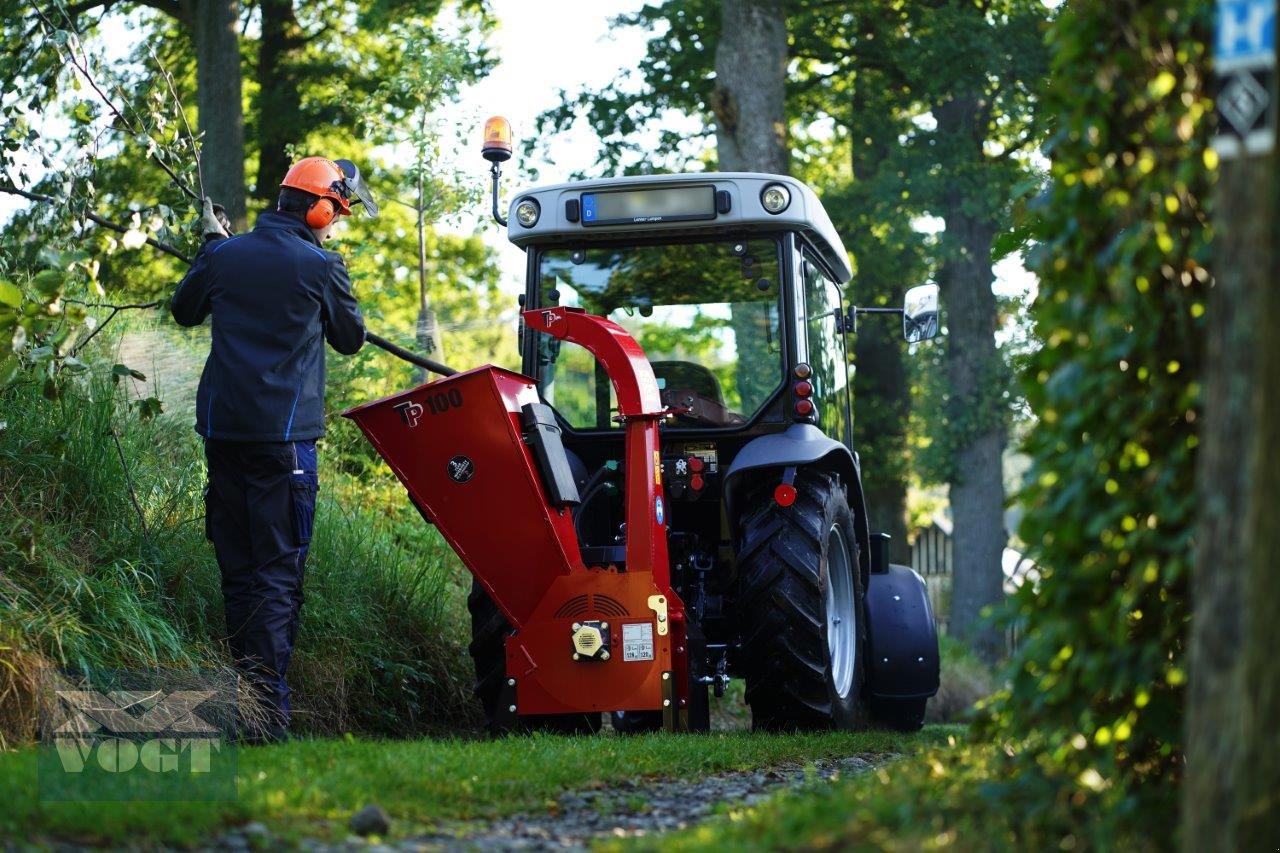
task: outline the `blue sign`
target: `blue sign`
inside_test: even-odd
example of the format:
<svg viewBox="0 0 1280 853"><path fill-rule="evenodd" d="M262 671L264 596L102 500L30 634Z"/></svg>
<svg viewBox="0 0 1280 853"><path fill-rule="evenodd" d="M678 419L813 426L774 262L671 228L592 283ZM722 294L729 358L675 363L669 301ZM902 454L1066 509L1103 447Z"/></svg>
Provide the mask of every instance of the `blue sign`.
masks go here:
<svg viewBox="0 0 1280 853"><path fill-rule="evenodd" d="M593 222L596 218L597 213L596 204L596 196L594 193L582 194L582 217L584 222Z"/></svg>
<svg viewBox="0 0 1280 853"><path fill-rule="evenodd" d="M1215 60L1220 71L1226 67L1269 66L1274 64L1276 53L1275 31L1276 9L1276 0L1219 0L1217 7L1216 43Z"/></svg>

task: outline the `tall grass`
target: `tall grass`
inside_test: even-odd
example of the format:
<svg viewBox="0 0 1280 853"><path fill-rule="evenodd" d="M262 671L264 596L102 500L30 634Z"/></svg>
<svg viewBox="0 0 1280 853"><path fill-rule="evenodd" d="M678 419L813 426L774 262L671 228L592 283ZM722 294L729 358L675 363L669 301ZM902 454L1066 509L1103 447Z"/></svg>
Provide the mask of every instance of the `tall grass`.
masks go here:
<svg viewBox="0 0 1280 853"><path fill-rule="evenodd" d="M227 666L217 565L203 534L203 454L186 417L141 422L121 391L103 376L93 374L65 389L59 401L45 400L33 380L0 391L0 592L0 746L30 736L32 669L47 664L65 668L191 668ZM322 452L322 489L306 582L307 597L290 681L296 694L297 727L306 732L407 733L448 729L473 722L465 657L461 574L451 552L395 496L326 472Z"/></svg>

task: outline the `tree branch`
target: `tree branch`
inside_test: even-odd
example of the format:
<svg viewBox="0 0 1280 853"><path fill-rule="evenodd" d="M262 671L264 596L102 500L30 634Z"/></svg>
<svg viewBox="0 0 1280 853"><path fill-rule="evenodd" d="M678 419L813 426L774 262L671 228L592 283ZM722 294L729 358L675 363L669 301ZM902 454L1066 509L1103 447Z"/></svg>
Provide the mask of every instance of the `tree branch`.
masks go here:
<svg viewBox="0 0 1280 853"><path fill-rule="evenodd" d="M117 305L106 303L91 303L69 298L63 298L65 302L77 304L88 307L111 308L111 314L94 328L85 338L73 347L70 354L74 356L83 350L91 340L109 324L121 311L134 309L141 310L146 310L160 307L165 303L160 300L144 303Z"/></svg>
<svg viewBox="0 0 1280 853"><path fill-rule="evenodd" d="M24 190L5 184L0 184L0 192L19 196L36 202L58 206L63 203L54 197ZM149 237L145 239L147 244L188 264L193 260L171 245ZM91 211L84 211L85 218L101 226L120 233L126 233L130 230L127 226L104 218Z"/></svg>
<svg viewBox="0 0 1280 853"><path fill-rule="evenodd" d="M119 0L83 0L83 2L78 2L61 8L62 13L70 18L74 18L95 8L102 7L104 12L107 12Z"/></svg>
<svg viewBox="0 0 1280 853"><path fill-rule="evenodd" d="M73 49L69 47L65 56L61 49L56 49L60 59L69 64L78 72L97 94L102 102L120 122L127 131L136 135L145 137L154 142L149 135L135 128L132 124L103 91L89 70L87 59L81 64ZM150 157L166 172L177 187L195 201L201 201L201 197L196 194L154 151ZM36 14L50 31L57 33L58 29L40 7L35 7Z"/></svg>

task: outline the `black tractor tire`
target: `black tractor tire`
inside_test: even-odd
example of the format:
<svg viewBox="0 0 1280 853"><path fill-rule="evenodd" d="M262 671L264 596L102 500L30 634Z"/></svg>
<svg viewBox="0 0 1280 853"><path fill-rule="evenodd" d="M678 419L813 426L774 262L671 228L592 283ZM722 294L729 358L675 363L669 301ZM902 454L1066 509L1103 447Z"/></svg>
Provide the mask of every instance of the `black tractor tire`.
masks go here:
<svg viewBox="0 0 1280 853"><path fill-rule="evenodd" d="M902 732L913 732L921 730L924 723L927 699L886 699L873 697L869 702L869 709L874 723L882 727Z"/></svg>
<svg viewBox="0 0 1280 853"><path fill-rule="evenodd" d="M793 482L798 496L791 506L782 507L773 499L777 478L764 480L744 495L736 550L738 582L737 610L742 640L739 662L746 681L746 701L751 707L754 730L843 729L862 727L866 720L863 696L866 626L863 582L853 516L838 476L819 470L801 471Z"/></svg>
<svg viewBox="0 0 1280 853"><path fill-rule="evenodd" d="M478 582L473 580L472 589L467 600L472 622L472 640L469 649L475 667L476 679L473 692L481 705L487 729L492 736L539 731L563 734L596 734L603 725L600 712L557 715L522 715L517 725L509 724L510 716L500 712L499 703L502 699L507 676L505 664L505 639L514 632L505 616Z"/></svg>

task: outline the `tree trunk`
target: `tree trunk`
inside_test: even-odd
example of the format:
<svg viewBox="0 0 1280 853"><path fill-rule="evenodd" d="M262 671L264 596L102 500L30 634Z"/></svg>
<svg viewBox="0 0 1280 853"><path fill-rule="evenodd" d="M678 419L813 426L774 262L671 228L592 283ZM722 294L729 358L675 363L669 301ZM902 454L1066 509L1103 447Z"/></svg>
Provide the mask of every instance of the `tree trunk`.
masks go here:
<svg viewBox="0 0 1280 853"><path fill-rule="evenodd" d="M294 63L303 44L301 31L295 16L293 0L260 0L262 29L258 59L258 115L257 138L259 158L254 197L273 203L278 195L280 182L291 164L287 151L287 145L297 142L301 126L301 98Z"/></svg>
<svg viewBox="0 0 1280 853"><path fill-rule="evenodd" d="M241 74L238 32L240 5L238 0L182 0L180 8L182 18L191 31L196 54L198 122L201 135L201 163L205 193L224 206L235 230L243 230L246 223L245 160Z"/></svg>
<svg viewBox="0 0 1280 853"><path fill-rule="evenodd" d="M1184 850L1271 850L1280 836L1280 741L1275 722L1280 719L1280 580L1275 569L1280 558L1280 529L1274 519L1280 501L1280 347L1274 331L1280 320L1278 229L1280 201L1273 154L1224 160L1217 187L1214 254L1217 260L1209 313L1208 356L1204 387L1202 440L1198 470L1201 512L1194 579L1187 726L1187 777L1183 786L1182 841Z"/></svg>
<svg viewBox="0 0 1280 853"><path fill-rule="evenodd" d="M871 316L859 323L854 341L854 400L853 441L862 458L862 481L870 530L890 534L888 557L893 563L910 564L907 522L908 473L907 432L912 402L901 324L881 316ZM849 119L851 167L854 180L855 203L863 207L846 242L857 258L858 270L848 289L850 301L858 305L901 306L906 288L903 271L913 266L905 251L882 237L873 236L865 225L879 208L870 197L874 190L864 189L876 180L897 138L883 131L872 134L862 122L884 106L882 93L868 90L885 82L872 72L860 71L855 83ZM905 218L894 223L878 222L892 230L910 228Z"/></svg>
<svg viewBox="0 0 1280 853"><path fill-rule="evenodd" d="M855 446L862 456L862 480L870 530L890 534L889 558L893 563L910 564L907 522L907 486L906 434L911 404L911 390L902 351L901 326L884 317L873 316L860 322L854 343L856 370L854 381L855 405L853 432ZM887 294L890 305L901 305L904 289L901 285L878 288L878 282L860 282L856 290L860 298L869 304L870 291L875 287L877 294Z"/></svg>
<svg viewBox="0 0 1280 853"><path fill-rule="evenodd" d="M1236 778L1242 757L1244 682L1241 654L1244 631L1241 616L1247 612L1243 578L1247 569L1246 518L1252 466L1242 463L1242 448L1250 447L1253 431L1255 292L1249 278L1257 273L1252 264L1267 239L1254 168L1245 162L1224 163L1218 186L1216 255L1219 259L1208 309L1208 353L1204 382L1202 441L1199 456L1199 488L1202 494L1195 573L1192 582L1193 614L1191 631L1187 731L1188 776L1183 788L1184 820L1183 840L1185 850L1237 849L1236 823L1228 818L1235 813L1238 794Z"/></svg>
<svg viewBox="0 0 1280 853"><path fill-rule="evenodd" d="M996 225L983 200L985 155L982 146L986 130L986 106L978 96L959 94L935 108L939 146L952 153L953 171L944 194L942 216L946 225L943 259L937 275L944 301L948 331L946 361L950 392L950 428L956 444L953 476L949 488L953 519L953 585L949 630L972 646L983 659L994 662L1005 652L1001 633L982 618L982 609L1003 599L1002 557L1007 538L1003 520L1004 497L1003 458L1006 436L998 389L1003 368L995 340L997 317L991 258Z"/></svg>
<svg viewBox="0 0 1280 853"><path fill-rule="evenodd" d="M722 29L715 60L716 82L710 105L715 116L718 165L721 171L746 171L787 174L789 154L786 126L785 98L787 39L785 6L780 0L721 0Z"/></svg>
<svg viewBox="0 0 1280 853"><path fill-rule="evenodd" d="M1239 787L1240 848L1247 850L1274 849L1280 836L1280 685L1280 573L1280 529L1275 516L1280 503L1280 365L1280 294L1276 293L1280 275L1280 180L1274 152L1266 157L1248 189L1264 199L1259 240L1250 247L1256 259L1250 277L1250 287L1256 298L1255 326L1264 332L1257 336L1255 424L1251 461L1253 476L1247 520L1246 602L1252 612L1244 622L1244 681L1245 689L1244 738L1239 754L1245 759ZM1273 76L1272 99L1278 96Z"/></svg>
<svg viewBox="0 0 1280 853"><path fill-rule="evenodd" d="M787 174L789 158L786 134L785 92L787 52L786 15L780 0L721 0L722 34L716 50L716 83L710 106L716 118L718 170ZM744 398L757 396L761 386L771 385L771 379L758 367L777 357L768 353L768 334L759 310L734 311L730 317L738 354L738 386Z"/></svg>

